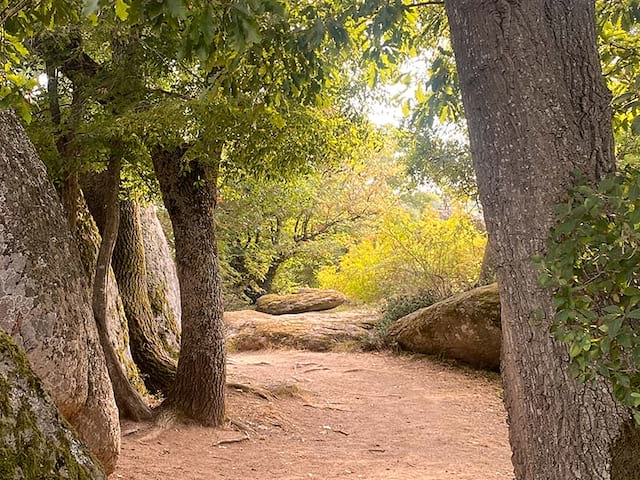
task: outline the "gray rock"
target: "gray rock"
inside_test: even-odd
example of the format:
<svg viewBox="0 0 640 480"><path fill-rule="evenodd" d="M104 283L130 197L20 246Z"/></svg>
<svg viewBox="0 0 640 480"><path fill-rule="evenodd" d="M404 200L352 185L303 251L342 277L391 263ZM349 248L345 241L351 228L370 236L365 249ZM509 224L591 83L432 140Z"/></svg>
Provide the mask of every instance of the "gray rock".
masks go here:
<svg viewBox="0 0 640 480"><path fill-rule="evenodd" d="M25 355L8 334L0 329L0 477L4 480L37 479L60 480L105 480L105 476L99 465L59 413L37 377L31 369Z"/></svg>
<svg viewBox="0 0 640 480"><path fill-rule="evenodd" d="M80 436L109 472L114 469L120 446L120 431L116 406L92 313L87 278L80 261L80 255L55 190L49 181L44 167L14 114L0 110L0 328L8 332L25 351L31 365L62 414L76 429Z"/></svg>
<svg viewBox="0 0 640 480"><path fill-rule="evenodd" d="M258 298L256 309L261 312L276 315L302 313L307 312L328 310L339 306L346 302L346 297L340 292L333 290L309 289L301 289L298 293L286 295L282 295L268 294Z"/></svg>

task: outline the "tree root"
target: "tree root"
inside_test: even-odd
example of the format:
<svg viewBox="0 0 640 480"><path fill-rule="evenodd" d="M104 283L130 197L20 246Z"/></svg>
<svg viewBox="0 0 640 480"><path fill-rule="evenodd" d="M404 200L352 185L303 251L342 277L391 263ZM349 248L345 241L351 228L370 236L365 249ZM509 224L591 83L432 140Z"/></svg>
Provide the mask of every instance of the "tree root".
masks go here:
<svg viewBox="0 0 640 480"><path fill-rule="evenodd" d="M277 399L277 396L268 390L264 388L256 386L234 382L227 382L226 387L233 389L238 390L244 393L249 393L257 396L266 400L272 400Z"/></svg>

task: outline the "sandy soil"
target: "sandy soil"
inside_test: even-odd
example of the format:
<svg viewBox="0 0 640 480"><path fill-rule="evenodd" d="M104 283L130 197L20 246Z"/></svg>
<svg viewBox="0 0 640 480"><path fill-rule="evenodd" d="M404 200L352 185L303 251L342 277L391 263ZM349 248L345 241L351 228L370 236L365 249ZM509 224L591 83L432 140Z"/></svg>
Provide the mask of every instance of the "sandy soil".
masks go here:
<svg viewBox="0 0 640 480"><path fill-rule="evenodd" d="M266 386L278 396L268 401L253 394L231 390L228 402L228 414L235 424L220 430L189 426L172 426L162 430L158 426L123 424L123 447L118 469L109 479L144 480L201 480L222 479L245 480L294 479L443 480L447 479L470 480L513 479L500 385L495 376L444 365L426 358L401 357L380 353L316 353L296 351L264 351L231 355L229 362L230 381Z"/></svg>

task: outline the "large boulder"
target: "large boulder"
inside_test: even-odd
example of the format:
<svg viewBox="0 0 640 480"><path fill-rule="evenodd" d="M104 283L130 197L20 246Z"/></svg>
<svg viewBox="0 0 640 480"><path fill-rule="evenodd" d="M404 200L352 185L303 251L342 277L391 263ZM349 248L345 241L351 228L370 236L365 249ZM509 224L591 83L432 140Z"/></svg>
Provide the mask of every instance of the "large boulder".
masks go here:
<svg viewBox="0 0 640 480"><path fill-rule="evenodd" d="M340 292L333 290L309 289L301 289L298 293L286 295L282 295L268 294L258 298L256 309L257 311L273 315L293 314L306 312L321 311L332 309L341 305L346 302L346 297Z"/></svg>
<svg viewBox="0 0 640 480"><path fill-rule="evenodd" d="M291 348L315 351L348 350L367 348L374 340L374 328L379 319L375 312L367 310L334 313L326 312L312 312L300 314L289 314L275 316L251 310L225 312L224 317L227 335L227 345L231 350L240 351L274 348Z"/></svg>
<svg viewBox="0 0 640 480"><path fill-rule="evenodd" d="M169 353L177 357L180 347L181 311L179 284L176 267L169 245L161 224L156 213L156 207L151 204L140 209L140 214L147 276L146 278L149 298L151 306L159 331L161 341Z"/></svg>
<svg viewBox="0 0 640 480"><path fill-rule="evenodd" d="M458 360L479 368L499 369L501 341L500 302L497 284L492 284L459 294L401 318L390 328L387 334L389 340L404 350L420 353L441 355Z"/></svg>
<svg viewBox="0 0 640 480"><path fill-rule="evenodd" d="M117 410L91 307L87 277L80 261L80 255L59 200L42 163L15 116L7 111L0 111L0 327L10 334L25 351L33 370L40 378L61 413L74 427L108 472L114 469L120 446L120 430Z"/></svg>
<svg viewBox="0 0 640 480"><path fill-rule="evenodd" d="M40 382L31 369L25 355L9 335L0 329L0 478L8 480L28 479L67 480L102 480L106 478L99 465L59 413Z"/></svg>

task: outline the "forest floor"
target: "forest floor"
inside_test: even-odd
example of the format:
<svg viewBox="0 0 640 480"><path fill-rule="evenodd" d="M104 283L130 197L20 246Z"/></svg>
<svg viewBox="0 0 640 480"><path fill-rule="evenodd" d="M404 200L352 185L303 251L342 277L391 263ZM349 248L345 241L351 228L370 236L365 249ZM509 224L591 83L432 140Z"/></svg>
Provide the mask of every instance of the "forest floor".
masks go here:
<svg viewBox="0 0 640 480"><path fill-rule="evenodd" d="M233 422L223 429L216 430L193 426L173 425L162 428L152 425L124 424L122 450L118 469L109 480L205 480L218 479L241 480L299 479L438 480L492 480L513 478L500 383L496 375L455 367L424 357L397 356L385 353L322 353L268 350L259 352L231 354L229 360L229 381L265 387L277 397L266 399L254 394L231 389L228 399L228 416Z"/></svg>

